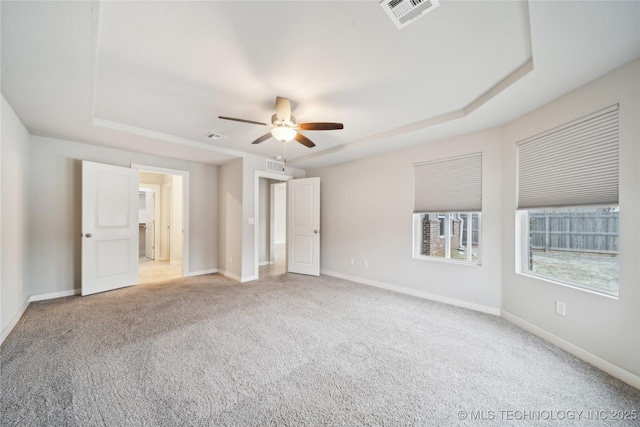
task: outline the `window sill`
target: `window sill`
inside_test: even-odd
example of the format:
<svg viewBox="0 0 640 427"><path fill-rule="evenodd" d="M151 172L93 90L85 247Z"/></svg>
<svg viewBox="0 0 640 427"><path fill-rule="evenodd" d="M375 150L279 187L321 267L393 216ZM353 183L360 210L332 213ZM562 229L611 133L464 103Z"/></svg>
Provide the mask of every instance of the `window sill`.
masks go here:
<svg viewBox="0 0 640 427"><path fill-rule="evenodd" d="M556 278L552 278L550 277L529 272L516 272L516 274L539 280L561 286L581 291L600 296L617 300L619 299L618 294L608 293L606 291L600 290L593 288L586 287L582 285L568 282L564 282Z"/></svg>
<svg viewBox="0 0 640 427"><path fill-rule="evenodd" d="M427 256L421 255L414 255L413 258L414 260L429 261L444 263L453 264L463 265L476 267L480 267L482 263L477 262L447 258Z"/></svg>

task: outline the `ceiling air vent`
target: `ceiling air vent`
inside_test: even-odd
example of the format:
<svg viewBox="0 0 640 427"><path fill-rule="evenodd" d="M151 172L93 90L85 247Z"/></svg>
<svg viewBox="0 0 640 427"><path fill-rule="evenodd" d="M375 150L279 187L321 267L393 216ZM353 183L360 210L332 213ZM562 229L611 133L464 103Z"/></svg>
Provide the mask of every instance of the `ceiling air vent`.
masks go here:
<svg viewBox="0 0 640 427"><path fill-rule="evenodd" d="M283 174L285 170L285 167L283 162L276 161L267 159L266 162L266 171L271 172Z"/></svg>
<svg viewBox="0 0 640 427"><path fill-rule="evenodd" d="M439 1L435 0L382 0L380 4L387 14L400 30L416 19L433 10L439 6Z"/></svg>

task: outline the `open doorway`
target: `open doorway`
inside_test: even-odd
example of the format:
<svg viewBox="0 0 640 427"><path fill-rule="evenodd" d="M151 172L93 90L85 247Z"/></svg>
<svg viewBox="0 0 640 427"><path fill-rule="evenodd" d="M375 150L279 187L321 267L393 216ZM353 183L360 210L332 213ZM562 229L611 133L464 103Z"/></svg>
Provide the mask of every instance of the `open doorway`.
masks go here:
<svg viewBox="0 0 640 427"><path fill-rule="evenodd" d="M181 175L140 170L139 175L140 188L139 199L140 206L139 215L139 283L145 283L156 282L178 278L183 276L183 246L184 214L183 179Z"/></svg>
<svg viewBox="0 0 640 427"><path fill-rule="evenodd" d="M286 183L266 178L260 178L259 183L259 214L258 218L259 236L259 278L282 274L286 272Z"/></svg>
<svg viewBox="0 0 640 427"><path fill-rule="evenodd" d="M255 171L255 197L254 201L255 205L254 250L254 274L250 280L287 273L286 233L287 197L286 182L293 177L286 175L263 171Z"/></svg>

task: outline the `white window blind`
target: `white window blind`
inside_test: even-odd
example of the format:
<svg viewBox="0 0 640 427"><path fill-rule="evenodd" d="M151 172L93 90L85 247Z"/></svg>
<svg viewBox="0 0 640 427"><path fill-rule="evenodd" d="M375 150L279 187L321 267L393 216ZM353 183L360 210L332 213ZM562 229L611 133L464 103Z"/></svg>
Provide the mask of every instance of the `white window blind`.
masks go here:
<svg viewBox="0 0 640 427"><path fill-rule="evenodd" d="M476 153L468 155L423 163L414 165L414 213L443 212L476 212L482 210L482 153Z"/></svg>
<svg viewBox="0 0 640 427"><path fill-rule="evenodd" d="M579 119L553 130L518 143L517 163L518 173L518 208L522 209L567 206L609 205L618 203L618 104Z"/></svg>

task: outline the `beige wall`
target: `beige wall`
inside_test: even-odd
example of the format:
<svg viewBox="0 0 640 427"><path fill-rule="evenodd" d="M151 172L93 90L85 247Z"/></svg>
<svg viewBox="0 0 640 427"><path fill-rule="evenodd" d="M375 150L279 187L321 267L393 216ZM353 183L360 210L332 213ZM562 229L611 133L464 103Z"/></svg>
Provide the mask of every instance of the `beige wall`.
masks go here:
<svg viewBox="0 0 640 427"><path fill-rule="evenodd" d="M322 238L321 267L323 272L376 283L388 287L399 287L406 291L497 313L501 305L501 197L501 131L493 129L475 133L321 169L308 171L307 176L319 176L321 180L321 222ZM412 259L413 221L413 164L421 162L467 154L483 152L482 267ZM350 257L356 261L354 267L349 264ZM368 267L362 265L366 259Z"/></svg>
<svg viewBox="0 0 640 427"><path fill-rule="evenodd" d="M145 172L141 171L139 174L139 180L140 184L149 184L162 185L165 180L165 175L156 173Z"/></svg>
<svg viewBox="0 0 640 427"><path fill-rule="evenodd" d="M0 259L0 342L5 338L24 307L31 292L25 276L27 253L27 206L28 192L27 187L29 167L28 157L29 147L29 134L3 95L0 106L1 125L0 144L1 195L0 224Z"/></svg>
<svg viewBox="0 0 640 427"><path fill-rule="evenodd" d="M241 280L242 270L242 220L243 210L242 206L243 194L243 159L237 159L220 166L218 188L219 225L218 257L219 271L237 280Z"/></svg>

